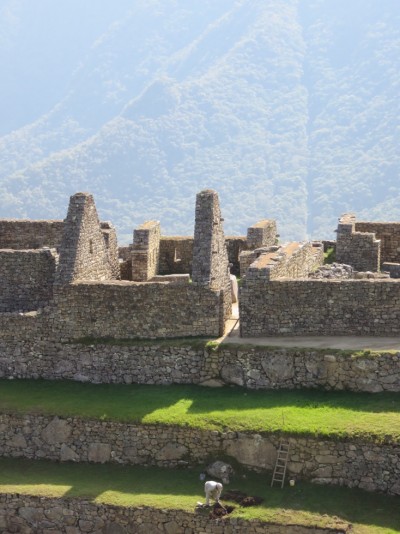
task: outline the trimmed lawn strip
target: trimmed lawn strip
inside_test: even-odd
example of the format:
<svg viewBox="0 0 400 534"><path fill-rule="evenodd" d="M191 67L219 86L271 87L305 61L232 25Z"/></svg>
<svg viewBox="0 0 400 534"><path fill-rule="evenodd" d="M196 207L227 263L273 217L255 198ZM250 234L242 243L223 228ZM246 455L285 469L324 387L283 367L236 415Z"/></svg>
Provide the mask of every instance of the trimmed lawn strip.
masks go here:
<svg viewBox="0 0 400 534"><path fill-rule="evenodd" d="M297 390L253 391L235 387L212 389L189 385L158 386L107 384L86 384L70 381L0 380L0 413L33 413L65 417L74 416L89 419L111 420L134 423L187 426L207 430L255 432L317 437L329 439L362 439L379 443L400 441L400 393L382 393L376 394L345 392L328 392L316 390Z"/></svg>
<svg viewBox="0 0 400 534"><path fill-rule="evenodd" d="M192 512L197 501L204 501L203 484L199 479L200 470L171 470L165 469L92 464L60 464L47 461L36 461L0 458L0 493L14 493L63 498L87 498L95 502L120 506L149 506L157 508L181 509ZM228 488L237 488L244 492L265 498L260 506L248 508L237 507L232 516L241 517L248 520L257 519L270 522L322 526L332 526L345 522L353 523L355 534L392 534L400 532L400 499L349 488L319 486L299 482L295 487L269 488L270 477L252 473L241 473L232 482Z"/></svg>

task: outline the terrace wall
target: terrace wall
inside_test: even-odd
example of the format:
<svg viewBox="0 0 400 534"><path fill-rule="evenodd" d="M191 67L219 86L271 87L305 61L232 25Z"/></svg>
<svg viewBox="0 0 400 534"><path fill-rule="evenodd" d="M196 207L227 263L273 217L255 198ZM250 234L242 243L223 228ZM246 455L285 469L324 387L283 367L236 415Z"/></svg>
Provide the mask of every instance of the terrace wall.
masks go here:
<svg viewBox="0 0 400 534"><path fill-rule="evenodd" d="M67 534L77 534L81 532L97 534L136 534L140 533L175 534L243 534L257 534L261 532L267 534L342 534L348 531L347 527L313 527L270 524L257 520L249 522L239 518L226 518L222 521L211 520L203 514L195 514L179 510L156 509L149 507L121 507L104 504L99 504L83 499L37 497L17 494L0 494L0 528L2 532L23 532L27 534L38 534L49 532Z"/></svg>
<svg viewBox="0 0 400 534"><path fill-rule="evenodd" d="M0 314L0 378L41 378L51 380L62 379L100 383L177 384L217 384L236 385L251 389L266 389L321 388L329 390L345 390L374 392L387 391L400 392L400 353L366 354L362 355L323 350L223 345L216 351L206 348L200 344L186 345L163 344L159 342L118 345L110 343L63 343L58 339L49 338L52 319L42 314L30 314L23 316L16 314Z"/></svg>
<svg viewBox="0 0 400 534"><path fill-rule="evenodd" d="M357 280L295 280L281 279L269 281L254 269L253 277L247 276L240 290L240 298L241 336L246 337L289 335L358 335L393 336L400 334L400 284L398 280L385 279Z"/></svg>
<svg viewBox="0 0 400 534"><path fill-rule="evenodd" d="M52 297L53 293L53 285L56 267L57 257L56 253L48 249L30 250L12 250L6 249L0 251L0 312L24 312L35 310L48 304ZM19 335L16 331L15 335Z"/></svg>
<svg viewBox="0 0 400 534"><path fill-rule="evenodd" d="M247 468L258 471L273 470L281 436L273 434L254 434L250 433L207 431L194 428L164 425L161 433L159 426L122 423L118 422L81 419L77 417L63 418L30 414L19 415L0 414L0 455L8 457L24 457L32 459L44 458L57 461L93 462L102 463L109 462L134 465L156 465L162 467L193 466L205 463L210 457L229 456ZM322 484L336 484L400 495L400 445L393 443L375 443L358 439L346 440L332 440L313 438L290 437L290 456L288 464L288 474Z"/></svg>

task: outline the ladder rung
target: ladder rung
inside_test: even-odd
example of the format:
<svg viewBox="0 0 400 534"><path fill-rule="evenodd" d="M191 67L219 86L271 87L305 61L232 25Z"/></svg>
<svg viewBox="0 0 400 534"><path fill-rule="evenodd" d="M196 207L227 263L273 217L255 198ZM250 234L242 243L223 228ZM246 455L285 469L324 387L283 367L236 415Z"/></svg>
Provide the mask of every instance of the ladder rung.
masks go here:
<svg viewBox="0 0 400 534"><path fill-rule="evenodd" d="M277 456L272 478L271 487L275 482L281 484L281 488L283 488L289 456L290 443L280 442L277 454Z"/></svg>

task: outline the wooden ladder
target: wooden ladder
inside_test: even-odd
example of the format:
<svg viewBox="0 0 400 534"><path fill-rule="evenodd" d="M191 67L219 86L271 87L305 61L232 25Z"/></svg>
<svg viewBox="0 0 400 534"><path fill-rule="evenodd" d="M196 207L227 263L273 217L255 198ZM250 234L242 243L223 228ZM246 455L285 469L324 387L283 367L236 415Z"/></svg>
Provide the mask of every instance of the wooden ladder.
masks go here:
<svg viewBox="0 0 400 534"><path fill-rule="evenodd" d="M271 488L275 482L281 483L281 488L283 488L289 456L290 442L285 442L281 439L279 446L276 462L273 474L271 484Z"/></svg>

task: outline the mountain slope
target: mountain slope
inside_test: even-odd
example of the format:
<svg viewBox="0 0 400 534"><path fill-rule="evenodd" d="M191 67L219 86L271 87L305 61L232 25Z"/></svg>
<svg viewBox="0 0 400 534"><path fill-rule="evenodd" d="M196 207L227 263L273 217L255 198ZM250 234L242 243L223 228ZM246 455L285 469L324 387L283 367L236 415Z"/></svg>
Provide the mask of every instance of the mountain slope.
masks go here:
<svg viewBox="0 0 400 534"><path fill-rule="evenodd" d="M80 190L93 191L102 218L116 222L122 242L130 240L133 227L148 219L160 219L164 233L192 233L195 193L209 186L220 192L227 233L241 233L259 218L276 217L282 239L330 236L342 211L356 210L365 218L400 218L396 185L400 161L395 147L399 144L398 104L400 43L399 23L400 5L394 0L383 0L377 8L375 0L355 0L349 5L343 1L315 0L195 0L188 4L177 0L118 2L113 16L106 9L93 27L88 20L73 19L81 34L88 25L96 36L86 47L78 65L71 69L68 86L55 105L51 105L34 121L0 138L0 190L4 202L1 216L64 217L68 195ZM24 14L27 0L20 0L20 8Z"/></svg>

